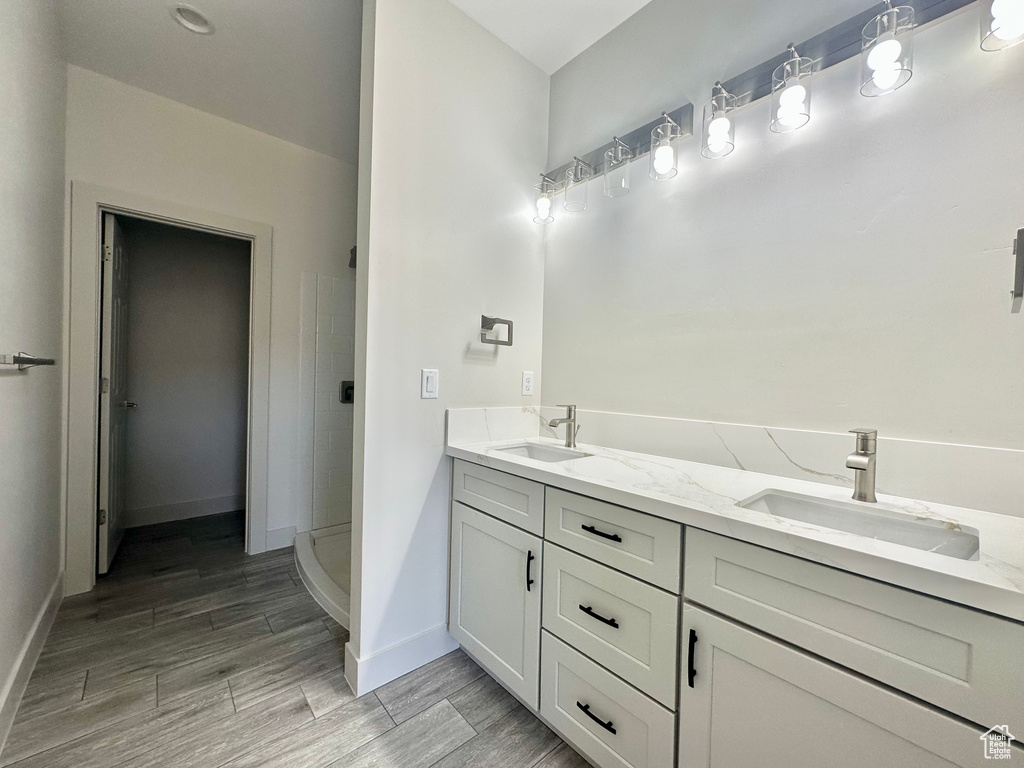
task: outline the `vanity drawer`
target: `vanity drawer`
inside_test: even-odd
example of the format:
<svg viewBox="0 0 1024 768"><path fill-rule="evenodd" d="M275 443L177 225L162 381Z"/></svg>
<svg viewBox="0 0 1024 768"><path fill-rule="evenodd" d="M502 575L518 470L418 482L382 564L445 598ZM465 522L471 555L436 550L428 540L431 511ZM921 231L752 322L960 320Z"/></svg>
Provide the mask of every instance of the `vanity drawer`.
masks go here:
<svg viewBox="0 0 1024 768"><path fill-rule="evenodd" d="M676 594L680 592L680 559L682 547L682 526L674 522L554 488L548 488L545 503L546 510L545 538L567 548L668 590Z"/></svg>
<svg viewBox="0 0 1024 768"><path fill-rule="evenodd" d="M1024 625L812 562L691 528L687 533L685 573L685 597L767 633L984 726L1004 721L1010 712L1019 712L1024 683Z"/></svg>
<svg viewBox="0 0 1024 768"><path fill-rule="evenodd" d="M679 601L678 597L546 542L544 546L544 567L546 578L543 593L542 626L671 709L676 709L676 671Z"/></svg>
<svg viewBox="0 0 1024 768"><path fill-rule="evenodd" d="M674 765L675 739L675 715L547 632L542 631L541 714L552 725L593 764L602 768L667 768Z"/></svg>
<svg viewBox="0 0 1024 768"><path fill-rule="evenodd" d="M543 536L544 498L544 485L506 473L457 459L454 463L452 495L454 499L539 536Z"/></svg>

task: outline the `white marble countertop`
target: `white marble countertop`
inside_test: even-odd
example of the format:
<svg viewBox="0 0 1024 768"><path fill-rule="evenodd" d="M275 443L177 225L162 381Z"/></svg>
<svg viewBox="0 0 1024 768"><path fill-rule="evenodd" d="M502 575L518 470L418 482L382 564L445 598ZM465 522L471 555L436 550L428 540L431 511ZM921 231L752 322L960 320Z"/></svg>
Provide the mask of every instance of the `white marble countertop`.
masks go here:
<svg viewBox="0 0 1024 768"><path fill-rule="evenodd" d="M592 456L552 464L504 453L495 453L495 449L530 442L559 447L560 440L536 437L452 443L450 436L446 449L447 455L692 526L1024 622L1024 518L955 507L878 494L878 504L864 504L867 508L897 511L958 526L969 526L979 531L980 552L978 561L960 559L741 508L737 503L772 488L825 499L852 503L848 489L807 481L583 444L578 448Z"/></svg>

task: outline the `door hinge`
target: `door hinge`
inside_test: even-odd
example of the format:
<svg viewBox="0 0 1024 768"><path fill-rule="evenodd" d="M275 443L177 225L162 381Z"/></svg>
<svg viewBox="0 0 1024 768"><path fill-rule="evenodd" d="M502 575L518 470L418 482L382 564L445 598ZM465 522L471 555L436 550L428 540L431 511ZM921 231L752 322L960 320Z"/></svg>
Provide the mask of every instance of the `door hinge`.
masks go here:
<svg viewBox="0 0 1024 768"><path fill-rule="evenodd" d="M112 259L112 251L110 246L104 245L102 249L102 253L101 262L110 262Z"/></svg>
<svg viewBox="0 0 1024 768"><path fill-rule="evenodd" d="M99 525L103 525L107 524L107 511L104 509L100 509L98 513L98 521Z"/></svg>
<svg viewBox="0 0 1024 768"><path fill-rule="evenodd" d="M105 394L109 393L109 389L110 383L109 378L103 377L101 379L101 394Z"/></svg>

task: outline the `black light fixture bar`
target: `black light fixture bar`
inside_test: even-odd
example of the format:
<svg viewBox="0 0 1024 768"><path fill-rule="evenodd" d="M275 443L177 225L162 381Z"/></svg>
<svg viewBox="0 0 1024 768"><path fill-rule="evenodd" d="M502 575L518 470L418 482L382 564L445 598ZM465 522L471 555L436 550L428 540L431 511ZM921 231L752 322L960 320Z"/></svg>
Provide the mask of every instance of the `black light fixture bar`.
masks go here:
<svg viewBox="0 0 1024 768"><path fill-rule="evenodd" d="M665 120L660 116L650 122L625 134L618 135L617 139L629 147L634 154L634 160L650 152L652 131ZM605 171L605 153L616 145L615 139L590 152L577 156L593 168L593 178L600 176ZM681 127L682 138L693 135L693 121L694 107L691 102L666 114ZM575 158L543 175L554 180L559 191L564 188L566 171L575 165Z"/></svg>
<svg viewBox="0 0 1024 768"><path fill-rule="evenodd" d="M797 45L800 55L814 60L818 72L861 54L862 28L880 13L881 3L877 3L869 9ZM746 71L724 82L725 89L734 94L742 94L741 103L746 104L770 95L772 88L772 72L787 60L789 53L785 52ZM930 0L898 2L894 0L893 5L912 5L915 10L916 25L919 27L973 3L975 0Z"/></svg>

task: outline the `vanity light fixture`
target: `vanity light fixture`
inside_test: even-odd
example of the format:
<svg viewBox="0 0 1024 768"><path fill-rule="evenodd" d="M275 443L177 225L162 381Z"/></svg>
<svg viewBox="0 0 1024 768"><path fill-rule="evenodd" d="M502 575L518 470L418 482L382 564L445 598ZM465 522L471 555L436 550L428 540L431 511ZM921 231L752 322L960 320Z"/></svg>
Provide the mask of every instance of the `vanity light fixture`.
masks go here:
<svg viewBox="0 0 1024 768"><path fill-rule="evenodd" d="M705 158L714 159L724 157L732 152L734 148L734 124L728 115L736 108L737 102L736 97L726 91L721 82L717 82L712 88L712 96L704 106L703 119L703 136L701 152Z"/></svg>
<svg viewBox="0 0 1024 768"><path fill-rule="evenodd" d="M581 212L586 210L588 206L588 183L593 173L592 166L574 155L573 164L566 170L566 182L564 206L565 210L571 212Z"/></svg>
<svg viewBox="0 0 1024 768"><path fill-rule="evenodd" d="M808 123L810 119L810 78L813 72L814 63L812 59L799 56L793 43L788 46L789 58L775 69L772 76L771 110L770 129L774 132L779 133L795 131Z"/></svg>
<svg viewBox="0 0 1024 768"><path fill-rule="evenodd" d="M914 9L909 6L892 6L891 0L885 0L886 9L866 24L862 33L862 77L861 94L870 97L891 93L904 85L911 79L913 67L913 47Z"/></svg>
<svg viewBox="0 0 1024 768"><path fill-rule="evenodd" d="M678 144L682 134L682 128L667 113L662 112L662 121L651 131L650 170L650 177L657 181L664 181L674 178L678 172Z"/></svg>
<svg viewBox="0 0 1024 768"><path fill-rule="evenodd" d="M616 136L613 140L613 146L605 152L604 194L609 197L621 197L627 195L630 190L630 161L634 155L628 146Z"/></svg>
<svg viewBox="0 0 1024 768"><path fill-rule="evenodd" d="M535 223L542 224L552 223L555 219L551 214L552 204L552 200L556 187L555 181L546 175L541 173L541 183L536 185L535 189L537 193L536 202L536 215L533 220Z"/></svg>
<svg viewBox="0 0 1024 768"><path fill-rule="evenodd" d="M981 49L988 52L1003 50L1024 42L1024 0L984 0L981 4L982 11L981 34Z"/></svg>

